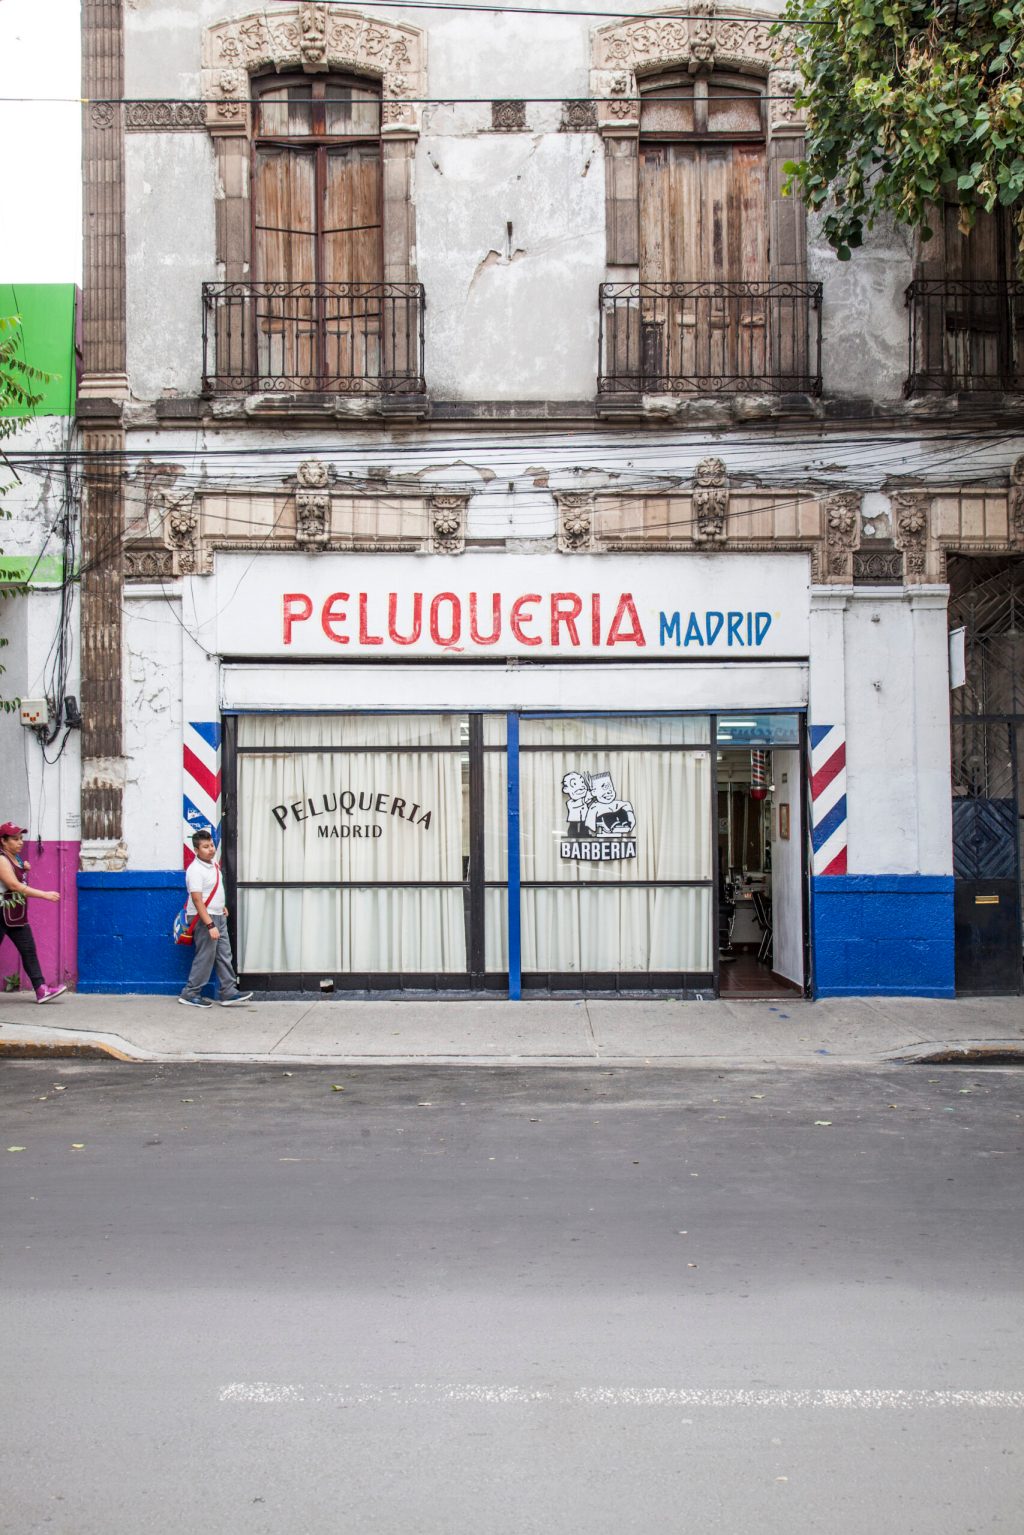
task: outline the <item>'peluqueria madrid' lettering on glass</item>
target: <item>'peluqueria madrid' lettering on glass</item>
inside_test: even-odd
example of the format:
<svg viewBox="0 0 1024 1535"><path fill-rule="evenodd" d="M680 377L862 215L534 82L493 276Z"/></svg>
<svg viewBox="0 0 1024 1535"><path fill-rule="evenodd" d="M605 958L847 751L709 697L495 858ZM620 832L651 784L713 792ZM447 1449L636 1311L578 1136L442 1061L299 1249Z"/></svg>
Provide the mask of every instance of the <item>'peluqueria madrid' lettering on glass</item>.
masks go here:
<svg viewBox="0 0 1024 1535"><path fill-rule="evenodd" d="M425 832L431 828L433 811L422 807L417 803L387 791L345 790L304 797L291 803L271 806L271 813L284 832L293 825L326 817L334 817L315 827L320 839L381 838L385 825L395 818L409 826L414 826ZM382 818L369 823L353 819L360 813Z"/></svg>

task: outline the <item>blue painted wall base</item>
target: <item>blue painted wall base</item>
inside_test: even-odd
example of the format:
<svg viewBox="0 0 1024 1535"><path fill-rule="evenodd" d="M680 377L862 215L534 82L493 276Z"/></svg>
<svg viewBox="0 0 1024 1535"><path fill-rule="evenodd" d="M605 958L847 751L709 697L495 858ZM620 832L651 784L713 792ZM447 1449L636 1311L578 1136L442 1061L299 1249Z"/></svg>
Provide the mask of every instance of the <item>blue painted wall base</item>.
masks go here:
<svg viewBox="0 0 1024 1535"><path fill-rule="evenodd" d="M954 997L953 877L849 875L818 877L812 881L812 919L815 996L892 995ZM91 872L78 874L79 990L84 993L134 993L175 995L183 988L191 962L192 949L173 945L170 934L175 912L184 901L184 879L182 870Z"/></svg>
<svg viewBox="0 0 1024 1535"><path fill-rule="evenodd" d="M954 997L954 881L952 876L843 875L815 877L812 882L812 928L815 995L822 997L872 995Z"/></svg>
<svg viewBox="0 0 1024 1535"><path fill-rule="evenodd" d="M191 964L192 948L174 945L171 935L174 916L185 900L184 873L180 870L86 872L78 873L78 991L85 993L140 993L174 995L183 988Z"/></svg>

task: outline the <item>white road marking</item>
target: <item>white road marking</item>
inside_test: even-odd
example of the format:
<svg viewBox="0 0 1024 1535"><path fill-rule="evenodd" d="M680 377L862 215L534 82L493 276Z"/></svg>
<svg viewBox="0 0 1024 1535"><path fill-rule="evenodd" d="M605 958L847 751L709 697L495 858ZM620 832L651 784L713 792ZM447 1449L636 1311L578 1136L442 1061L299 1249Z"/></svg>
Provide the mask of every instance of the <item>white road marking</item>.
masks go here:
<svg viewBox="0 0 1024 1535"><path fill-rule="evenodd" d="M391 1405L531 1405L539 1403L605 1407L751 1408L784 1410L829 1409L855 1410L988 1409L1024 1410L1024 1390L975 1390L821 1389L817 1390L630 1387L535 1388L465 1384L362 1385L299 1385L262 1382L232 1383L219 1390L220 1402L263 1405L322 1404L354 1406Z"/></svg>

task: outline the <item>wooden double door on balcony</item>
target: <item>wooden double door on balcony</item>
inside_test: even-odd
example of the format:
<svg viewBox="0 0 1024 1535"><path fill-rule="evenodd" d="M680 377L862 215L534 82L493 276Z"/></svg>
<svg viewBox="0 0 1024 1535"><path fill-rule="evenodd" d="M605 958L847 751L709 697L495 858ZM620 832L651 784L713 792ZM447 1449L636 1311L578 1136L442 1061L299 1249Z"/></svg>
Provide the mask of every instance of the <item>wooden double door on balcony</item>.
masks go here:
<svg viewBox="0 0 1024 1535"><path fill-rule="evenodd" d="M381 293L382 268L381 167L379 143L328 146L260 145L255 157L253 266L258 283L254 316L256 364L260 378L289 381L295 388L355 388L379 378L384 365Z"/></svg>
<svg viewBox="0 0 1024 1535"><path fill-rule="evenodd" d="M723 387L769 375L772 350L766 284L770 277L765 150L763 143L678 142L640 145L640 251L642 372L647 378L664 380L668 387ZM672 291L658 291L671 283Z"/></svg>

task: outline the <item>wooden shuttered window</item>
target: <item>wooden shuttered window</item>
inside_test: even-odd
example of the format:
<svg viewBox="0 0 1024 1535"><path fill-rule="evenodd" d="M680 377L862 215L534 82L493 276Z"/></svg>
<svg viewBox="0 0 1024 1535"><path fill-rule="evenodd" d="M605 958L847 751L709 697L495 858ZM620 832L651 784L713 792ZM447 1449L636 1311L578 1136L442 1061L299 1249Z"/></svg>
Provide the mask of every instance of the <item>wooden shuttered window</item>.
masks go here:
<svg viewBox="0 0 1024 1535"><path fill-rule="evenodd" d="M639 235L639 274L642 294L637 341L641 374L651 378L733 380L767 375L773 348L769 310L763 294L737 291L737 284L765 284L771 275L770 265L766 139L761 85L728 77L699 80L684 77L664 80L644 92L641 110L638 177ZM657 285L676 285L671 293Z"/></svg>
<svg viewBox="0 0 1024 1535"><path fill-rule="evenodd" d="M1016 283L1015 250L1012 221L1007 210L978 211L971 233L964 235L959 230L960 206L950 202L937 211L935 236L924 248L927 258L926 275L939 280L942 291L927 294L922 325L925 371L933 377L944 379L950 389L1019 387L1024 375L1024 309Z"/></svg>
<svg viewBox="0 0 1024 1535"><path fill-rule="evenodd" d="M255 324L258 371L262 376L294 380L298 387L324 386L380 376L381 284L383 277L382 191L379 96L370 87L338 78L275 81L258 91L253 176L253 276L256 286Z"/></svg>

